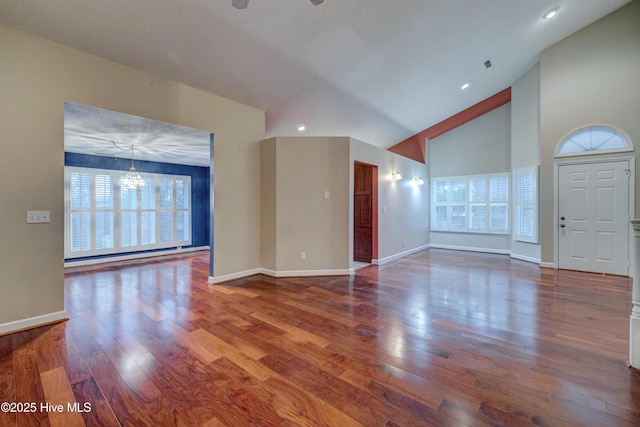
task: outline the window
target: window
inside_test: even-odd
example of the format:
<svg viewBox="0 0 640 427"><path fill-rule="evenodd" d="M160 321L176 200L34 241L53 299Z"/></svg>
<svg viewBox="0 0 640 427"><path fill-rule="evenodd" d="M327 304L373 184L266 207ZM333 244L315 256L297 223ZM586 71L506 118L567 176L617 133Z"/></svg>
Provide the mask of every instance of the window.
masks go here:
<svg viewBox="0 0 640 427"><path fill-rule="evenodd" d="M618 152L633 151L633 146L629 138L622 131L606 126L590 126L574 131L567 136L557 145L555 157L597 154Z"/></svg>
<svg viewBox="0 0 640 427"><path fill-rule="evenodd" d="M531 167L513 170L514 182L514 240L532 243L538 243L538 167Z"/></svg>
<svg viewBox="0 0 640 427"><path fill-rule="evenodd" d="M125 172L75 167L65 167L65 259L191 245L191 180L189 176L180 176L144 173L146 186L139 190L122 188L118 183L119 178Z"/></svg>
<svg viewBox="0 0 640 427"><path fill-rule="evenodd" d="M509 179L508 174L499 174L453 177L433 178L432 183L432 221L431 228L435 231L450 231L496 233L509 233Z"/></svg>

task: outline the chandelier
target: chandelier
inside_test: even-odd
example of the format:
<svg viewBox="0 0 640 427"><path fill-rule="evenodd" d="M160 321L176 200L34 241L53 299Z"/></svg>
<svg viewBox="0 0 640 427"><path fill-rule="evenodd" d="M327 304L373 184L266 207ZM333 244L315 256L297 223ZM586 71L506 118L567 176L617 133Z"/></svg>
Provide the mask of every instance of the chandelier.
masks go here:
<svg viewBox="0 0 640 427"><path fill-rule="evenodd" d="M134 144L131 144L131 166L129 172L120 178L119 181L120 186L129 189L133 189L138 190L145 186L145 182L143 178L137 173L134 164ZM115 141L112 141L117 148L121 149Z"/></svg>

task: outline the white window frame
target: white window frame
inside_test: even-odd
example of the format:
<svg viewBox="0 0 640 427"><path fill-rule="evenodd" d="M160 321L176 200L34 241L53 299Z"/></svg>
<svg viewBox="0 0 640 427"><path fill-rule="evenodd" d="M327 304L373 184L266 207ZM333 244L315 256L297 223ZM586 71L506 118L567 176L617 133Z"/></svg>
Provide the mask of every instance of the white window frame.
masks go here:
<svg viewBox="0 0 640 427"><path fill-rule="evenodd" d="M510 213L511 209L510 200L510 172L487 174L431 178L432 197L431 208L431 230L438 232L457 232L491 234L510 234ZM502 229L491 229L491 217L492 207L505 206L507 210L505 214L506 228ZM506 178L507 187L503 198L491 200L491 182L492 178ZM473 200L471 190L471 183L480 180L485 180L486 200ZM484 228L472 227L472 207L484 207ZM454 200L454 192L448 190L448 186L452 183L465 186L465 195L464 200ZM436 211L446 207L447 213L446 225L439 227L437 223L438 218ZM464 227L460 227L460 222L455 220L454 212L464 212ZM447 200L438 200L439 194L438 189L442 185L447 191Z"/></svg>
<svg viewBox="0 0 640 427"><path fill-rule="evenodd" d="M65 259L69 259L126 253L187 246L192 245L192 211L191 176L150 173L142 173L147 185L154 185L155 209L141 209L141 190L136 190L136 209L121 209L121 189L118 181L125 171L65 166ZM89 174L91 178L90 191L90 208L82 210L71 210L70 178L73 173ZM89 249L72 251L71 239L72 227L70 223L72 212L89 213L90 223ZM96 216L97 212L113 212L113 248L96 249ZM112 184L111 191L113 199L113 209L97 209L96 202L95 175L107 175L112 177ZM136 212L137 229L136 244L131 246L122 247L120 217L123 212ZM142 212L155 212L155 242L151 244L141 244L141 237L142 229L141 224ZM160 242L160 212L171 212L172 217L173 237L172 241ZM160 209L160 195L159 186L161 180L172 180L172 208L164 207ZM183 207L176 207L176 181L184 181L185 195L186 199ZM179 240L177 230L179 213L188 219L187 229L183 234L187 239Z"/></svg>
<svg viewBox="0 0 640 427"><path fill-rule="evenodd" d="M539 243L539 170L538 166L533 166L529 167L513 169L513 240L530 243ZM528 207L533 214L532 224L534 228L528 232L521 227L521 210ZM520 178L527 176L533 181L533 188L528 188L529 192L525 194L520 186Z"/></svg>
<svg viewBox="0 0 640 427"><path fill-rule="evenodd" d="M612 153L629 152L634 150L633 144L628 134L621 130L612 126L604 125L589 125L577 129L564 136L557 145L555 150L554 157L559 158L565 157ZM604 149L596 147L582 147L582 149L573 149L566 152L562 152L565 145L571 143L576 136L589 133L595 130L605 131L627 145L623 147L608 149Z"/></svg>

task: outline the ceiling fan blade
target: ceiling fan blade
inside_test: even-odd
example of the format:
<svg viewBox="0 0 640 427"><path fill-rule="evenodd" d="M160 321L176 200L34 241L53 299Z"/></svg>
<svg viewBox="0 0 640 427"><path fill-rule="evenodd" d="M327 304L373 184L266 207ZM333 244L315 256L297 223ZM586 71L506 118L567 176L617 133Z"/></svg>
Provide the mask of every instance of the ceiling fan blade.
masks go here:
<svg viewBox="0 0 640 427"><path fill-rule="evenodd" d="M232 6L238 9L246 9L248 5L249 0L232 0Z"/></svg>
<svg viewBox="0 0 640 427"><path fill-rule="evenodd" d="M313 5L318 5L322 3L323 3L324 0L310 0Z"/></svg>

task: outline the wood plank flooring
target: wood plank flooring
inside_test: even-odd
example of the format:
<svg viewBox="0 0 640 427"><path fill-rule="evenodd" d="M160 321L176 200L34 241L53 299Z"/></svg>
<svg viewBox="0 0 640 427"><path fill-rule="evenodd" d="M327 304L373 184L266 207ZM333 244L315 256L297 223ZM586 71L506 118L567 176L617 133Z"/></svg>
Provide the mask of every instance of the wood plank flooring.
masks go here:
<svg viewBox="0 0 640 427"><path fill-rule="evenodd" d="M0 402L37 405L32 412L0 412L0 426L120 426L513 426L640 426L640 374L627 367L631 278L545 269L499 255L466 253L431 249L386 265L361 268L354 277L275 279L259 275L215 286L207 285L209 254L203 253L117 265L69 270L65 276L67 322L0 337Z"/></svg>

